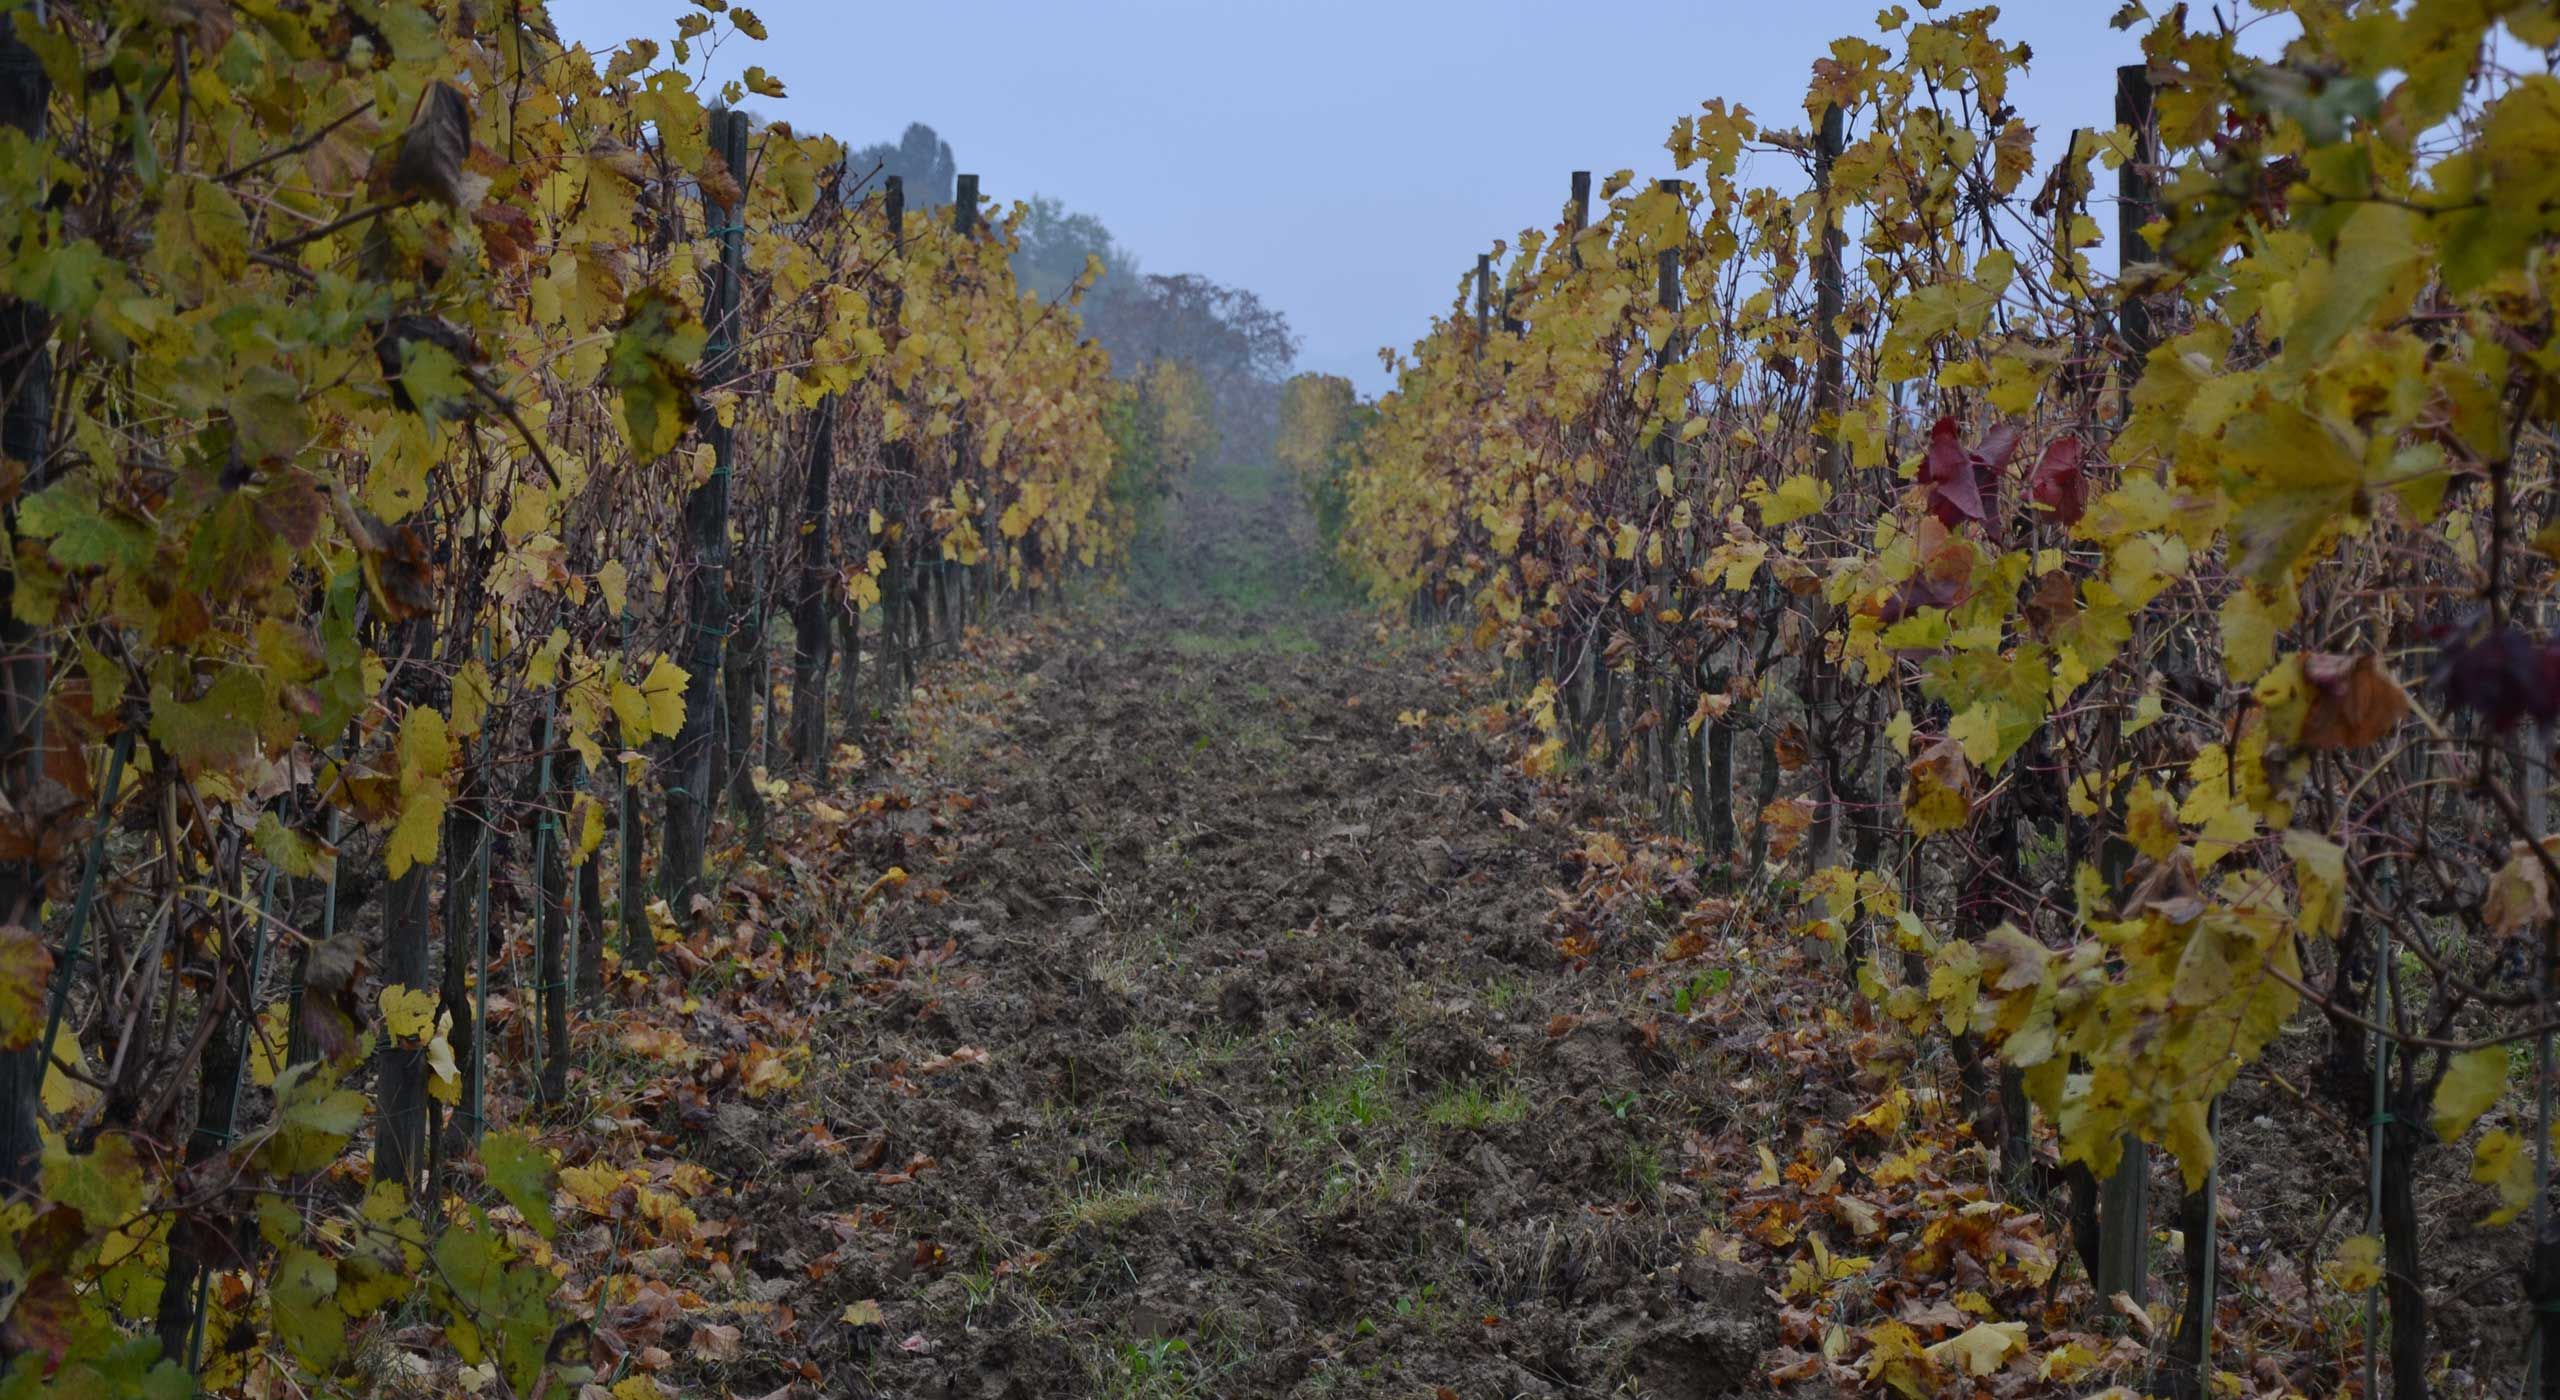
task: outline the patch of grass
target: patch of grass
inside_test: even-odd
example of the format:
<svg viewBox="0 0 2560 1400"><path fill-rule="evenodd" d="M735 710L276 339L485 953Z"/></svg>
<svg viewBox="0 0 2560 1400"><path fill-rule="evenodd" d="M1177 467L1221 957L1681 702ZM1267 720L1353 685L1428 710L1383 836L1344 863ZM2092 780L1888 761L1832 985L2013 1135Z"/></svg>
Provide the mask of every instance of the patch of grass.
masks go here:
<svg viewBox="0 0 2560 1400"><path fill-rule="evenodd" d="M1371 1155L1375 1158L1346 1154L1328 1171L1316 1204L1317 1214L1331 1215L1358 1199L1385 1201L1410 1198L1423 1174L1422 1155L1409 1145L1390 1153Z"/></svg>
<svg viewBox="0 0 2560 1400"><path fill-rule="evenodd" d="M1712 997L1723 992L1731 983L1733 974L1731 968L1718 967L1703 970L1674 994L1674 1009L1676 1014L1686 1015Z"/></svg>
<svg viewBox="0 0 2560 1400"><path fill-rule="evenodd" d="M1114 1232L1164 1203L1165 1198L1161 1184L1151 1180L1142 1180L1118 1187L1088 1186L1080 1189L1065 1202L1056 1216L1061 1234L1070 1233L1080 1229L1090 1229L1106 1234Z"/></svg>
<svg viewBox="0 0 2560 1400"><path fill-rule="evenodd" d="M1410 1292L1398 1295L1392 1302L1390 1314L1379 1317L1363 1316L1353 1326L1354 1337L1375 1336L1388 1326L1428 1333L1444 1331L1457 1321L1456 1309L1444 1296L1438 1283L1426 1281Z"/></svg>
<svg viewBox="0 0 2560 1400"><path fill-rule="evenodd" d="M1098 1368L1099 1394L1119 1400L1171 1400L1203 1393L1199 1388L1203 1378L1196 1374L1190 1343L1180 1338L1123 1339L1104 1356Z"/></svg>
<svg viewBox="0 0 2560 1400"><path fill-rule="evenodd" d="M973 1320L977 1314L991 1304L999 1285L991 1266L983 1262L963 1279L966 1296L966 1310L963 1321Z"/></svg>
<svg viewBox="0 0 2560 1400"><path fill-rule="evenodd" d="M1233 1064L1248 1049L1248 1040L1232 1029L1212 1025L1197 1035L1185 1035L1160 1026L1141 1024L1127 1032L1130 1065L1142 1079L1154 1081L1167 1099L1179 1098L1183 1091L1212 1079L1218 1071Z"/></svg>
<svg viewBox="0 0 2560 1400"><path fill-rule="evenodd" d="M1300 1111L1301 1120L1312 1135L1331 1139L1347 1129L1374 1127L1391 1117L1393 1106L1386 1065L1370 1061L1311 1093Z"/></svg>
<svg viewBox="0 0 2560 1400"><path fill-rule="evenodd" d="M1658 1199L1664 1179L1664 1169L1660 1153L1649 1143L1636 1141L1629 1144L1619 1163L1619 1173L1623 1187L1633 1197L1650 1202Z"/></svg>
<svg viewBox="0 0 2560 1400"><path fill-rule="evenodd" d="M1444 1331L1457 1321L1456 1308L1443 1294L1438 1283L1425 1281L1412 1291L1396 1297L1391 1306L1397 1324L1427 1333Z"/></svg>
<svg viewBox="0 0 2560 1400"><path fill-rule="evenodd" d="M1426 1118L1432 1125L1464 1131L1479 1131L1492 1126L1521 1122L1527 1115L1528 1105L1525 1097L1516 1086L1505 1086L1497 1093L1489 1093L1481 1083L1471 1082L1443 1090L1426 1109Z"/></svg>
<svg viewBox="0 0 2560 1400"><path fill-rule="evenodd" d="M1505 974L1494 979L1485 986L1483 994L1488 1011L1499 1013L1525 1000L1530 989L1527 979L1516 974Z"/></svg>

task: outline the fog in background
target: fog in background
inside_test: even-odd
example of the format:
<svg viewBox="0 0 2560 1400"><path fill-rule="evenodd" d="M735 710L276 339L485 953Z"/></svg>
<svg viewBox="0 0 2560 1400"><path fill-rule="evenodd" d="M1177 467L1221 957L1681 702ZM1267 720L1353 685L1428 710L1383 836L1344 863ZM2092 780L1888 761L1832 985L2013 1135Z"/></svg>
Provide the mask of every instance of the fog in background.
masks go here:
<svg viewBox="0 0 2560 1400"><path fill-rule="evenodd" d="M937 144L999 204L1045 194L1053 222L1082 214L1108 233L1124 285L1135 272L1197 279L1189 293L1247 292L1299 337L1293 368L1343 374L1371 395L1389 386L1377 350L1409 345L1448 304L1479 249L1555 219L1572 169L1673 174L1663 141L1673 121L1715 95L1743 104L1766 125L1798 125L1810 64L1843 34L1877 39L1878 0L1802 0L1779 6L1637 0L1604 6L1500 0L1291 0L1290 4L992 0L971 7L850 5L837 0L759 0L770 42L735 40L691 66L724 78L758 63L788 84L786 99L748 99L750 109L889 154L921 122ZM2011 92L2048 162L2073 127L2111 123L2115 66L2139 58L2134 36L2108 27L2119 0L2033 0L2006 6L1997 33L2032 45L2033 61ZM550 10L564 38L600 49L637 35L665 41L690 5L670 0L554 0ZM1742 177L1792 184L1792 161L1763 154Z"/></svg>

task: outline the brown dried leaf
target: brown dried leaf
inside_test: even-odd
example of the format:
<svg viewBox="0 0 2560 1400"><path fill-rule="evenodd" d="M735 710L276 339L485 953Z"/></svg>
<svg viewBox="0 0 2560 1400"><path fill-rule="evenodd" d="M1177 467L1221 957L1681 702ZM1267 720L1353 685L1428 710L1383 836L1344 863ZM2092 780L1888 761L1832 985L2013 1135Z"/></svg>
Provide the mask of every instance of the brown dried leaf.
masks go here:
<svg viewBox="0 0 2560 1400"><path fill-rule="evenodd" d="M433 199L455 209L466 209L476 203L486 184L466 171L471 145L469 106L461 94L449 85L438 81L424 92L405 134L391 176L393 188L399 193Z"/></svg>
<svg viewBox="0 0 2560 1400"><path fill-rule="evenodd" d="M2482 920L2500 936L2515 936L2552 915L2548 878L2540 860L2525 843L2516 842L2509 860L2492 876L2482 904Z"/></svg>
<svg viewBox="0 0 2560 1400"><path fill-rule="evenodd" d="M2398 683L2369 652L2347 656L2306 652L2301 659L2303 673L2312 690L2298 742L2305 748L2333 750L2365 746L2387 736L2410 711L2410 701Z"/></svg>
<svg viewBox="0 0 2560 1400"><path fill-rule="evenodd" d="M1778 764L1783 772L1796 772L1811 759L1806 736L1801 727L1791 722L1781 729L1775 739L1775 753Z"/></svg>

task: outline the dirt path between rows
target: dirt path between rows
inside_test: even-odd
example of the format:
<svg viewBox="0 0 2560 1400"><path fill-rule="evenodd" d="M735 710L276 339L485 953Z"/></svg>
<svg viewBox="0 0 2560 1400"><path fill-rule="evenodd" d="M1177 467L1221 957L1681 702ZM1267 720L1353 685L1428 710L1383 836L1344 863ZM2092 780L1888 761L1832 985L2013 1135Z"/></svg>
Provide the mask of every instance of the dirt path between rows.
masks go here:
<svg viewBox="0 0 2560 1400"><path fill-rule="evenodd" d="M1760 1279L1691 1250L1725 1201L1699 1144L1725 1125L1713 1077L1654 1047L1625 1013L1624 976L1568 969L1545 927L1577 838L1463 728L1412 713L1448 709L1432 658L1381 638L1375 619L1321 599L1301 520L1273 478L1234 472L1196 483L1125 595L1014 626L1019 635L934 678L988 721L916 733L950 795L878 825L863 856L911 877L877 922L875 975L817 1057L807 1105L851 1151L776 1157L788 1125L725 1112L712 1157L740 1191L731 1252L759 1287L826 1325L874 1301L881 1316L822 1345L828 1393L910 1396L1699 1396L1752 1388L1770 1333Z"/></svg>

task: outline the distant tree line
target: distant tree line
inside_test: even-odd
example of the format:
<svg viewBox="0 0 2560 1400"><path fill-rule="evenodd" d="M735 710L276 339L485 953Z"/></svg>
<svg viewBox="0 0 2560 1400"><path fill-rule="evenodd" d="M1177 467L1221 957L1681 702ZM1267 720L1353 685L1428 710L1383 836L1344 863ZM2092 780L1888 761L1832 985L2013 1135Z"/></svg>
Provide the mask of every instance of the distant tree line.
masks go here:
<svg viewBox="0 0 2560 1400"><path fill-rule="evenodd" d="M879 143L860 149L849 158L848 168L856 179L868 178L875 186L885 185L886 178L896 176L902 180L905 199L909 209L939 208L952 204L956 196L957 163L951 147L928 124L911 122L897 143Z"/></svg>
<svg viewBox="0 0 2560 1400"><path fill-rule="evenodd" d="M1289 377L1280 392L1275 457L1293 479L1310 508L1324 544L1324 558L1335 562L1347 508L1348 480L1357 465L1363 435L1378 416L1376 405L1362 402L1350 381L1338 375L1309 372Z"/></svg>
<svg viewBox="0 0 2560 1400"><path fill-rule="evenodd" d="M1276 450L1282 388L1294 367L1299 340L1284 314L1247 289L1220 284L1198 274L1158 274L1142 271L1138 260L1094 214L1070 210L1055 196L1034 193L1024 206L1013 270L1020 289L1045 300L1060 300L1084 277L1090 261L1099 261L1100 274L1087 289L1080 311L1087 329L1110 355L1116 376L1140 381L1164 361L1185 367L1209 405L1208 436L1197 455L1265 460ZM848 172L855 180L900 177L910 209L945 207L955 199L958 165L951 146L929 124L911 122L898 141L863 147L850 158Z"/></svg>

